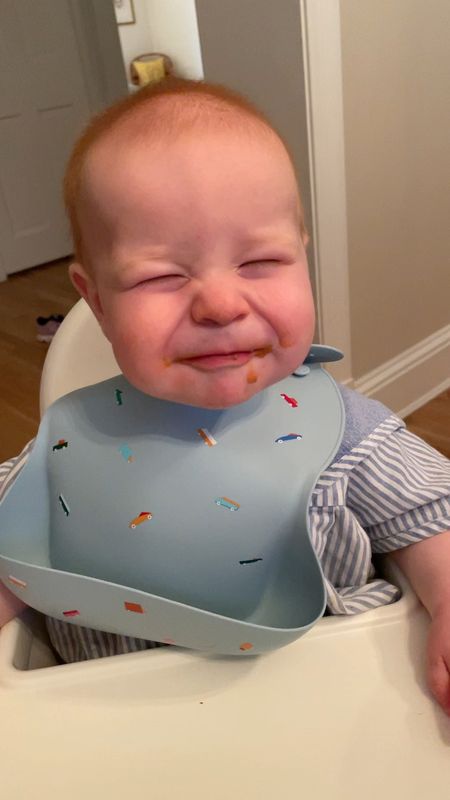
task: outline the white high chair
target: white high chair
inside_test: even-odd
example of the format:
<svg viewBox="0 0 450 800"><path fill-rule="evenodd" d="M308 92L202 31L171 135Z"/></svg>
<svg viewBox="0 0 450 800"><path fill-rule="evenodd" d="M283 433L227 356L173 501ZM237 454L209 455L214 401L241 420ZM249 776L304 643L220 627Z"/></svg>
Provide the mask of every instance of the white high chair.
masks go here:
<svg viewBox="0 0 450 800"><path fill-rule="evenodd" d="M71 665L56 665L39 617L31 610L7 625L0 634L0 718L4 727L0 757L0 780L4 797L124 800L129 794L148 794L154 800L231 800L263 800L303 798L310 800L379 800L380 795L399 800L447 800L450 789L450 722L427 695L423 671L427 616L402 576L395 574L403 589L403 598L395 604L351 618L323 618L307 636L276 652L249 660L211 657L171 647ZM64 321L49 350L42 377L41 411L65 392L116 375L118 366L87 305L80 300Z"/></svg>

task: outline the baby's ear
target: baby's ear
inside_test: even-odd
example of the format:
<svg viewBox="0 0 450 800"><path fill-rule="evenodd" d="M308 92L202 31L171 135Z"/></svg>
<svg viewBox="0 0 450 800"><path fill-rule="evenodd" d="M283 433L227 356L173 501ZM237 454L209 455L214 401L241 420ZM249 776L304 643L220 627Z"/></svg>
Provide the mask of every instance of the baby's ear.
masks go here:
<svg viewBox="0 0 450 800"><path fill-rule="evenodd" d="M97 319L100 325L102 326L104 314L95 282L93 278L80 263L74 262L69 267L69 275L72 283L83 299L87 302Z"/></svg>

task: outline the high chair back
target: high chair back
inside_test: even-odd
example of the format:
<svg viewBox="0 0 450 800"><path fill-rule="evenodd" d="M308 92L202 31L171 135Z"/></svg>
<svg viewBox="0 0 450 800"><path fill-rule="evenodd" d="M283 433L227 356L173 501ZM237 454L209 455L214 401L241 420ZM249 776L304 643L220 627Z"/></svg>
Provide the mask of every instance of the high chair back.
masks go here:
<svg viewBox="0 0 450 800"><path fill-rule="evenodd" d="M41 417L52 402L71 391L112 377L120 372L110 344L103 334L87 303L81 298L72 308L57 332L51 344L45 361L41 380L40 397L40 405Z"/></svg>

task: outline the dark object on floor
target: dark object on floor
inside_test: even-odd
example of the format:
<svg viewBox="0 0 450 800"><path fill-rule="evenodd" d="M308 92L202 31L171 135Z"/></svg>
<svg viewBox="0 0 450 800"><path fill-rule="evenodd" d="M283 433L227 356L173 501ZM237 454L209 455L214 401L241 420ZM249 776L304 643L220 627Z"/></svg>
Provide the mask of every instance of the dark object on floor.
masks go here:
<svg viewBox="0 0 450 800"><path fill-rule="evenodd" d="M46 342L50 342L55 334L64 318L64 315L60 314L53 314L48 317L40 316L36 319L37 329L37 337L38 341Z"/></svg>

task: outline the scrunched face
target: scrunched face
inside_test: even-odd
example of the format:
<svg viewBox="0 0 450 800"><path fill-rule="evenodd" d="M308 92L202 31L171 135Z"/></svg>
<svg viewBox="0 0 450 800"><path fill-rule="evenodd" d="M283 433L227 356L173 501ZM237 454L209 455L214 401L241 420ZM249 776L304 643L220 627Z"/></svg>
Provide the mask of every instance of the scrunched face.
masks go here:
<svg viewBox="0 0 450 800"><path fill-rule="evenodd" d="M313 338L314 310L304 244L300 230L300 213L296 183L289 157L275 135L230 135L217 130L204 133L190 132L169 143L145 144L119 150L106 141L86 163L84 195L80 215L85 246L92 270L88 271L76 263L71 268L72 279L81 293L87 299L112 347L119 365L127 379L141 391L160 398L207 408L224 408L242 402L292 372L306 356Z"/></svg>

